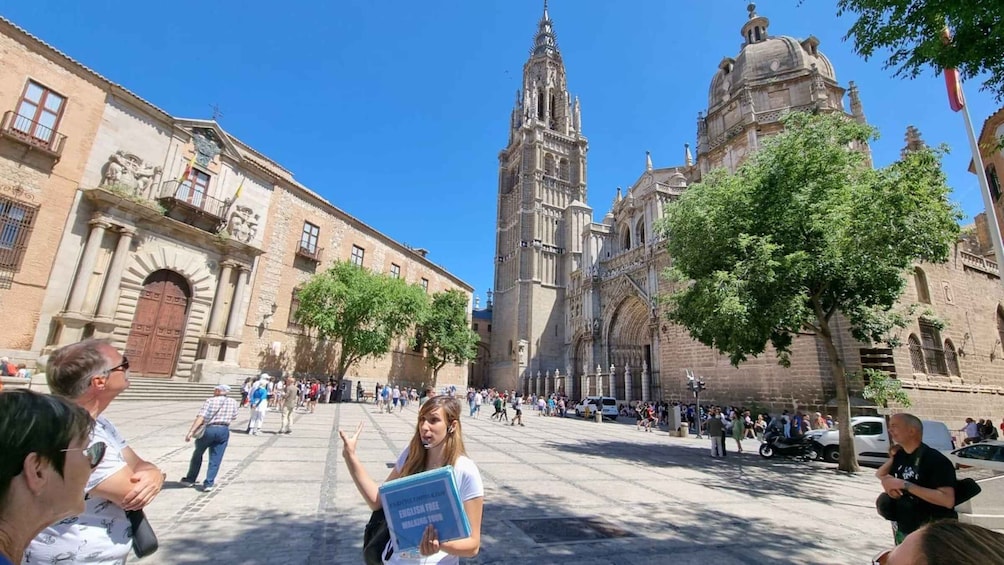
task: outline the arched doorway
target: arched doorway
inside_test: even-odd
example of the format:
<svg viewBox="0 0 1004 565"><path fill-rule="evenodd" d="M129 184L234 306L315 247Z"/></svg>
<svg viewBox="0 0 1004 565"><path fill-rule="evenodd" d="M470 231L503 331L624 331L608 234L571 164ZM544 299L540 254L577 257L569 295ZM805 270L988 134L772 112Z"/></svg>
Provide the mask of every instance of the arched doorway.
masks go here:
<svg viewBox="0 0 1004 565"><path fill-rule="evenodd" d="M133 374L154 377L170 377L174 371L185 327L191 295L190 286L182 276L175 272L166 269L156 271L146 278L138 301L126 347L126 354L129 358Z"/></svg>
<svg viewBox="0 0 1004 565"><path fill-rule="evenodd" d="M649 310L645 303L635 296L630 296L621 302L612 316L608 337L608 357L606 370L612 363L615 367L613 390L618 400L643 400L643 389L651 387L642 387L642 366L644 362L651 372L651 346ZM625 365L630 367L630 383L625 383L624 376Z"/></svg>

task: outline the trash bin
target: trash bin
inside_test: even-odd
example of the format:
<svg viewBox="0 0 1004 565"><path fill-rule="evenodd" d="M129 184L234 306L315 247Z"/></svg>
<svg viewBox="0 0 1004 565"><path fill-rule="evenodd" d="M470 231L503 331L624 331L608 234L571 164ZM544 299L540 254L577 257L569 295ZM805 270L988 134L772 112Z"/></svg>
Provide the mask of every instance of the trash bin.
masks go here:
<svg viewBox="0 0 1004 565"><path fill-rule="evenodd" d="M680 424L679 433L679 437L685 438L689 437L689 424L685 422Z"/></svg>
<svg viewBox="0 0 1004 565"><path fill-rule="evenodd" d="M596 423L602 423L602 410L598 408L595 412L595 419Z"/></svg>

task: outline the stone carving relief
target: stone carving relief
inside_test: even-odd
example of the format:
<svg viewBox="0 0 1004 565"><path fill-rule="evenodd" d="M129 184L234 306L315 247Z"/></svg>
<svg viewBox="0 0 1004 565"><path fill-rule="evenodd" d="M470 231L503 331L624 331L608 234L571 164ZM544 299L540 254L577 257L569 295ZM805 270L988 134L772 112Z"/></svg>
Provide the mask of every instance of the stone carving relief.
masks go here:
<svg viewBox="0 0 1004 565"><path fill-rule="evenodd" d="M255 238L260 217L249 207L241 205L236 205L234 210L231 214L226 227L228 233L237 240L243 243L249 243Z"/></svg>
<svg viewBox="0 0 1004 565"><path fill-rule="evenodd" d="M520 340L518 344L518 355L519 365L524 366L527 364L527 350L528 342L525 340Z"/></svg>
<svg viewBox="0 0 1004 565"><path fill-rule="evenodd" d="M196 151L196 163L202 166L208 166L210 162L214 160L221 151L221 144L216 135L212 130L204 129L199 129L194 132L193 137L193 141Z"/></svg>
<svg viewBox="0 0 1004 565"><path fill-rule="evenodd" d="M104 172L99 187L108 187L117 186L131 190L135 196L144 194L154 182L154 178L160 175L162 167L146 164L139 156L119 150L110 156L104 167Z"/></svg>

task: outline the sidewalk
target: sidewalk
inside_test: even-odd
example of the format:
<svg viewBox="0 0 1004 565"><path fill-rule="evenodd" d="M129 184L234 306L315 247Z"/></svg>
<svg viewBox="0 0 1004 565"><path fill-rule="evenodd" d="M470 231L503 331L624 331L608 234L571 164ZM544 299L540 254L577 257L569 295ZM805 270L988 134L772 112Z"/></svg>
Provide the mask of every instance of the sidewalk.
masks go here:
<svg viewBox="0 0 1004 565"><path fill-rule="evenodd" d="M710 459L707 440L669 437L665 432L640 433L631 425L542 417L525 410L525 427L513 427L488 420L489 409L480 419L462 418L468 452L481 468L486 495L481 554L467 563L575 562L579 564L632 564L664 560L671 554L673 563L863 563L890 543L889 527L873 510L879 486L868 470L852 478L833 471L830 465L761 459L750 441L743 456L730 451L727 459ZM161 466L169 475L169 483L146 512L162 543L158 553L140 562L151 564L225 563L244 564L359 563L363 527L370 513L361 500L343 464L337 427L352 431L360 420L365 424L358 453L372 475L382 481L414 430L416 407L395 414L377 413L374 404L318 405L316 414L296 414L291 435L274 435L280 415L268 413L261 437L243 434L249 412L241 411L214 491L208 494L176 483L186 470L192 447L182 439L200 403L114 403L107 413L137 452Z"/></svg>

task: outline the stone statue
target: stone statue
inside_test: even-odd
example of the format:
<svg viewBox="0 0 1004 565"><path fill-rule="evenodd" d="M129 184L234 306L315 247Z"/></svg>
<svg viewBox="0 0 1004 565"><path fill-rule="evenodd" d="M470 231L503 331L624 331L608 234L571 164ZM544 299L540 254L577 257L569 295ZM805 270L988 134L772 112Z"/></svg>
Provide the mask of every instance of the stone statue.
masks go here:
<svg viewBox="0 0 1004 565"><path fill-rule="evenodd" d="M231 214L226 227L229 234L239 241L247 244L255 238L260 216L254 213L250 207L241 205L237 205Z"/></svg>
<svg viewBox="0 0 1004 565"><path fill-rule="evenodd" d="M527 361L527 354L526 350L527 346L527 342L524 340L520 340L518 347L518 357L520 365L526 365Z"/></svg>
<svg viewBox="0 0 1004 565"><path fill-rule="evenodd" d="M119 150L110 156L105 166L104 172L98 187L111 187L115 186L131 190L134 196L144 194L152 184L154 177L161 173L162 168L146 164L138 156Z"/></svg>

